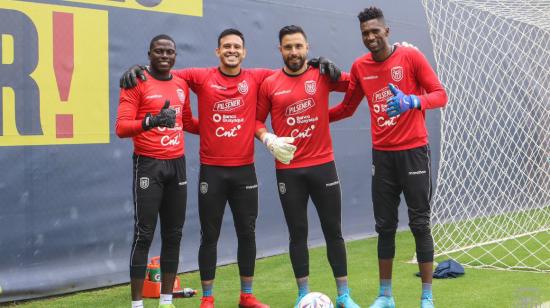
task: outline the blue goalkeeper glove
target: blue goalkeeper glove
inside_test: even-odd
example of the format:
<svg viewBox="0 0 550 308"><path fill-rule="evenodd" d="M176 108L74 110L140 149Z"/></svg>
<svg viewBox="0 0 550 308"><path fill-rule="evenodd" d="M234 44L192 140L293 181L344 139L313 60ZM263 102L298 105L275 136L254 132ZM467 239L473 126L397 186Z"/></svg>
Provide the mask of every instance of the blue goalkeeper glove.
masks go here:
<svg viewBox="0 0 550 308"><path fill-rule="evenodd" d="M418 97L414 95L406 95L400 90L390 83L388 86L393 95L394 96L387 100L387 106L386 111L389 117L394 117L405 112L410 109L420 109L420 101Z"/></svg>

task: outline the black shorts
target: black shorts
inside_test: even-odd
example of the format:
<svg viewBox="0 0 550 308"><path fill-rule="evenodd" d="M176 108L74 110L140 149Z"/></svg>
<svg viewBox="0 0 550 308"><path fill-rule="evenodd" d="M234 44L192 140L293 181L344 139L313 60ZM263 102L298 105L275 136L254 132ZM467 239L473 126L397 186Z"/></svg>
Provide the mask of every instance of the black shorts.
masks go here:
<svg viewBox="0 0 550 308"><path fill-rule="evenodd" d="M403 192L408 209L409 219L409 226L413 229L419 226L429 225L431 212L430 207L432 192L430 154L429 145L402 151L385 151L373 150L372 181L372 190L373 206L377 232L396 232L398 221L398 208L400 201L400 194Z"/></svg>

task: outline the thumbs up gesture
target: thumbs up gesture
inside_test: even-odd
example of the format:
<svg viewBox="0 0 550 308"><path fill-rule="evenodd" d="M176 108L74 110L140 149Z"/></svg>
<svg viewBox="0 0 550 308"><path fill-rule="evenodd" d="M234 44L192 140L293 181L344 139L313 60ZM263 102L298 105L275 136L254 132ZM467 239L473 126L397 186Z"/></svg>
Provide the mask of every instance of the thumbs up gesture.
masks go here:
<svg viewBox="0 0 550 308"><path fill-rule="evenodd" d="M417 96L413 95L406 95L400 90L390 83L388 86L393 95L392 97L387 100L387 106L386 111L389 117L394 117L407 111L414 108L416 109L420 109L420 101Z"/></svg>
<svg viewBox="0 0 550 308"><path fill-rule="evenodd" d="M169 108L170 104L170 100L166 100L164 105L158 114L152 116L149 112L145 117L142 123L143 130L148 130L157 127L165 127L172 128L175 126L176 118L176 110Z"/></svg>

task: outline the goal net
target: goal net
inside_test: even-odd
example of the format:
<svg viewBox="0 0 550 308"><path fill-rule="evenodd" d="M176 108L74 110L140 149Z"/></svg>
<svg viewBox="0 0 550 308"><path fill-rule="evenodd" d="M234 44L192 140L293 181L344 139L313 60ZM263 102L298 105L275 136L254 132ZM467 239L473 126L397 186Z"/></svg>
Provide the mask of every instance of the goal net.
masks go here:
<svg viewBox="0 0 550 308"><path fill-rule="evenodd" d="M433 204L432 221L436 255L451 257L468 266L516 270L550 272L550 0L535 0L421 0L426 12L439 77L448 91L449 99L447 107L442 111L440 164Z"/></svg>

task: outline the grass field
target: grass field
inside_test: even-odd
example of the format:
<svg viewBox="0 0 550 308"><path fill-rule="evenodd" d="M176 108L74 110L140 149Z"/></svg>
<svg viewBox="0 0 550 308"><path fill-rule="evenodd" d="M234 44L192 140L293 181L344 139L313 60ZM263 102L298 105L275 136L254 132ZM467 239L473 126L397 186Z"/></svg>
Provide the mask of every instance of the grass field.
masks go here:
<svg viewBox="0 0 550 308"><path fill-rule="evenodd" d="M510 212L498 215L479 217L472 219L455 222L434 225L433 230L434 238L438 246L436 250L441 251L455 251L458 247L462 250L448 254L466 264L474 267L479 266L499 268L511 268L517 270L535 269L542 271L550 272L550 206L537 209L531 209L526 211ZM501 239L498 243L495 239Z"/></svg>
<svg viewBox="0 0 550 308"><path fill-rule="evenodd" d="M436 306L443 307L536 307L526 303L537 304L550 301L550 273L514 272L466 268L466 275L456 279L434 280L434 294ZM256 268L256 279L254 288L256 296L274 308L292 307L297 293L288 254L258 260ZM376 238L347 242L349 279L353 297L360 306L367 307L376 296L378 288L378 279L376 255ZM414 242L410 232L399 232L397 238L397 252L394 268L394 294L397 307L419 307L420 281L414 274L417 270L417 265L408 263L414 254ZM129 285L79 293L66 296L9 305L20 307L129 307ZM333 299L336 294L334 281L327 260L324 246L310 250L310 286L311 290L326 293ZM218 268L214 292L217 307L236 307L239 291L238 269L234 264ZM200 289L198 272L184 274L180 276L183 286ZM200 293L197 297L174 300L177 307L199 307ZM145 307L157 307L159 301L146 299Z"/></svg>
<svg viewBox="0 0 550 308"><path fill-rule="evenodd" d="M542 271L550 272L550 232L547 231L535 234L529 237L521 237L493 244L476 247L466 250L449 254L450 257L459 258L464 263L474 267L479 267L512 268L515 270L524 270L530 268L536 268Z"/></svg>

